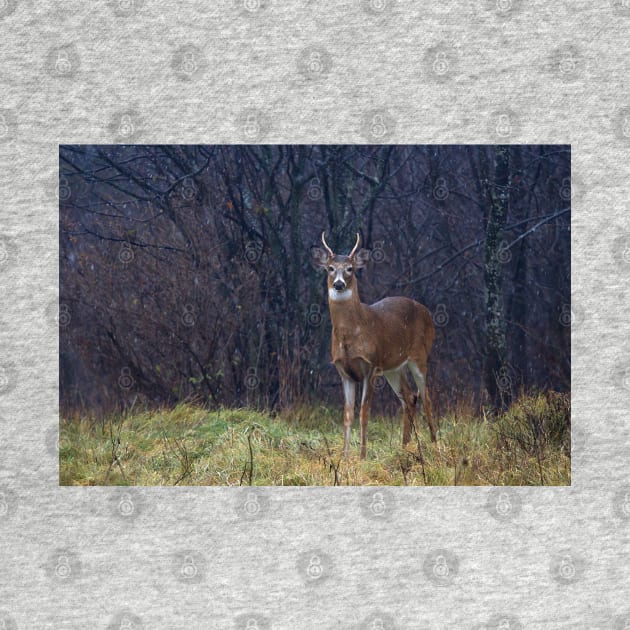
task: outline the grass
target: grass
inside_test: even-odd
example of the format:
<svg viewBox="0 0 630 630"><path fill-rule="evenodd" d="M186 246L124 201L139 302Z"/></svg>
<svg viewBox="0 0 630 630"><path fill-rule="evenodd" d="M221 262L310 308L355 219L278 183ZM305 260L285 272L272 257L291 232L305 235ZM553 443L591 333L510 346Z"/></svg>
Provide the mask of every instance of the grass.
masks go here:
<svg viewBox="0 0 630 630"><path fill-rule="evenodd" d="M249 409L210 409L183 403L174 408L133 413L99 421L88 417L62 419L60 427L60 485L565 485L570 484L570 404L568 396L549 392L521 397L505 412L493 417L476 415L466 409L441 416L437 445L431 444L424 420L416 417L417 433L405 451L401 446L400 418L372 417L368 429L368 454L366 460L360 461L358 421L353 427L350 458L344 459L341 453L343 444L340 408L306 407L278 415Z"/></svg>

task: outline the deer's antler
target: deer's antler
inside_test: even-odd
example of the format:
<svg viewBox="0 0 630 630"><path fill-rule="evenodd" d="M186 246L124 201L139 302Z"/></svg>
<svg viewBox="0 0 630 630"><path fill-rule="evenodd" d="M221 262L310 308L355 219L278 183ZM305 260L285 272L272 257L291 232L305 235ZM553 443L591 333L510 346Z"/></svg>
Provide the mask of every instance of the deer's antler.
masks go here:
<svg viewBox="0 0 630 630"><path fill-rule="evenodd" d="M326 231L322 232L322 242L326 250L330 257L330 258L334 258L335 255L328 245L325 240L325 232Z"/></svg>
<svg viewBox="0 0 630 630"><path fill-rule="evenodd" d="M352 258L356 252L359 246L360 240L360 236L358 232L357 235L356 233L357 239L355 245L351 252L350 251L349 257Z"/></svg>

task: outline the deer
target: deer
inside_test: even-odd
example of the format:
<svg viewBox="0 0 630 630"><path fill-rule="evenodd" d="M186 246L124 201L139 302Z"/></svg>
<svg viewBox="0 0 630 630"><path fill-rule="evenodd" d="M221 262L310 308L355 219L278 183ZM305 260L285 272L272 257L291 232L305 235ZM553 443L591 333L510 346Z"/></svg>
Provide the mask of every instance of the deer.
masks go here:
<svg viewBox="0 0 630 630"><path fill-rule="evenodd" d="M425 306L407 297L387 297L371 305L361 303L356 272L367 265L371 252L360 248L360 235L356 233L356 243L348 256L335 254L325 241L325 230L321 238L324 249L313 247L311 253L314 265L327 271L328 302L332 328L331 347L332 361L341 378L344 398L344 457L348 458L351 430L355 413L355 401L357 386L362 385L360 406L361 460L366 458L368 420L377 377L383 375L402 405L402 443L404 449L410 441L417 400L421 400L432 442L436 442L436 432L427 385L427 361L435 336L435 329L431 314ZM409 368L418 392L412 392L404 368Z"/></svg>

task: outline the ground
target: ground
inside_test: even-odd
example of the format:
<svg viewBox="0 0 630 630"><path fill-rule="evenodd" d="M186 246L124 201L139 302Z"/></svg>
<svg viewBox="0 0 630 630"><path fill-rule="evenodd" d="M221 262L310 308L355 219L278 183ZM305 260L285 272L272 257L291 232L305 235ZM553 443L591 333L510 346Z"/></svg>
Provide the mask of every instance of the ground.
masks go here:
<svg viewBox="0 0 630 630"><path fill-rule="evenodd" d="M549 392L523 397L504 413L499 415L473 414L462 410L441 416L438 443L431 444L423 419L417 418L418 431L406 450L401 448L400 417L372 417L368 430L368 457L360 461L358 422L353 428L350 458L342 458L341 409L325 407L306 407L280 414L244 409L209 409L184 403L172 409L153 410L102 419L80 416L62 420L60 431L60 484L66 485L570 485L570 405L568 396Z"/></svg>

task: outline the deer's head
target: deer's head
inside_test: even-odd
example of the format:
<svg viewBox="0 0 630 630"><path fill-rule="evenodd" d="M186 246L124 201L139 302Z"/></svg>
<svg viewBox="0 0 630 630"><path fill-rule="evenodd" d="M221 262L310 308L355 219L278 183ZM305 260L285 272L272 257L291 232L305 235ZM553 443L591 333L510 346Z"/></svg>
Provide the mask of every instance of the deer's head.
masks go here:
<svg viewBox="0 0 630 630"><path fill-rule="evenodd" d="M324 239L326 233L322 232L322 240L325 250L316 247L311 250L314 264L327 271L327 275L329 299L335 302L341 302L350 299L357 292L355 271L365 266L369 259L369 251L363 249L359 250L360 237L358 233L356 243L349 255L335 255Z"/></svg>

